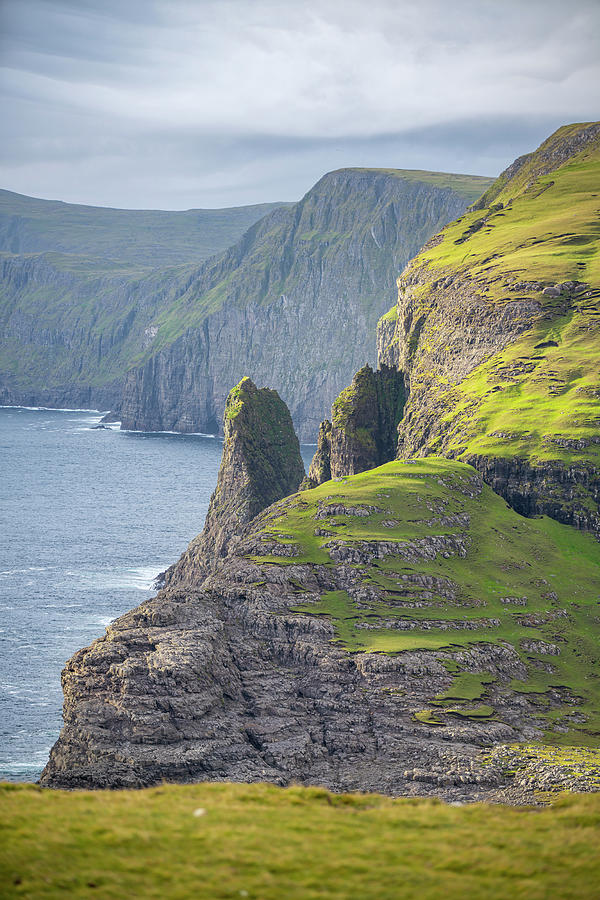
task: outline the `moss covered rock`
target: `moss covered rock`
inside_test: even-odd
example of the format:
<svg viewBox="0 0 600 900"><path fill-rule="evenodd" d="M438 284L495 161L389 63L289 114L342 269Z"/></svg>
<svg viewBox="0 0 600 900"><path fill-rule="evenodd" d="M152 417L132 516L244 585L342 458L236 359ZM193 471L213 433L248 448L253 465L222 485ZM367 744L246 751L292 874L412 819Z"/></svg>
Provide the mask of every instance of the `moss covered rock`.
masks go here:
<svg viewBox="0 0 600 900"><path fill-rule="evenodd" d="M363 472L393 459L396 451L397 429L404 408L405 392L403 374L384 364L376 373L367 364L356 373L350 386L342 391L332 406L332 422L325 420L320 426L317 450L309 470L309 479L305 486L313 487L330 479Z"/></svg>
<svg viewBox="0 0 600 900"><path fill-rule="evenodd" d="M276 391L266 388L258 389L249 377L245 377L230 392L225 406L223 454L216 487L211 499L203 532L192 543L175 568L167 573L167 582L182 575L190 564L204 568L210 567L212 560L222 554L229 540L239 528L250 521L270 504L296 492L304 476L304 467L300 452L299 442L294 430L289 410Z"/></svg>

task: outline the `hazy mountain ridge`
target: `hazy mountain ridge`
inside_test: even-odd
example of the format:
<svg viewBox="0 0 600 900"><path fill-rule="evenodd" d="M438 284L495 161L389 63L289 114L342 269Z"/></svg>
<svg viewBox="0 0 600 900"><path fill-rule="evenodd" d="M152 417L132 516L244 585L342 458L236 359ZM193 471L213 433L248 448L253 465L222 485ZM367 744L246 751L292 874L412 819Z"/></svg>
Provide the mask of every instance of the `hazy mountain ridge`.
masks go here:
<svg viewBox="0 0 600 900"><path fill-rule="evenodd" d="M273 209L286 204L270 203L220 209L192 209L183 211L115 209L33 198L0 189L0 252L19 254L51 251L94 257L128 263L137 267L161 268L193 262L199 263L224 250L255 222Z"/></svg>

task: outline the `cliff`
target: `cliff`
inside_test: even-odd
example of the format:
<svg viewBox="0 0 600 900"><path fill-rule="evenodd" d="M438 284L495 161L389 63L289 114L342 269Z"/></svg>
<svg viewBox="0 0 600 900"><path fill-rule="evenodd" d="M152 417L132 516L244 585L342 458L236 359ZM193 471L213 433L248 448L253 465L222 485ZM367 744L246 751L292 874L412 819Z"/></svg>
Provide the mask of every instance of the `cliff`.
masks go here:
<svg viewBox="0 0 600 900"><path fill-rule="evenodd" d="M402 416L406 397L403 374L384 364L376 373L367 364L357 372L350 386L343 390L332 405L332 423L324 419L319 428L317 450L311 464L307 480L303 483L303 487L313 487L327 480L372 469L394 458L397 444L397 428Z"/></svg>
<svg viewBox="0 0 600 900"><path fill-rule="evenodd" d="M153 319L154 336L138 365L129 372L121 408L123 427L144 430L213 431L219 427L229 386L248 373L257 383L267 383L277 390L290 409L297 432L302 440L313 440L322 417L359 367L375 359L374 333L378 317L390 306L398 273L429 236L461 212L491 181L487 179L398 170L347 169L328 174L294 207L277 210L252 227L238 244L203 268L180 295Z"/></svg>
<svg viewBox="0 0 600 900"><path fill-rule="evenodd" d="M527 515L542 513L600 535L600 417L598 413L600 340L600 256L596 221L600 209L597 190L600 177L600 123L562 127L535 152L516 161L474 208L429 241L399 277L397 306L379 322L379 360L404 371L409 394L399 432L398 457L441 454L471 463L514 508Z"/></svg>
<svg viewBox="0 0 600 900"><path fill-rule="evenodd" d="M598 790L597 769L566 770L558 746L600 745L600 694L597 608L600 560L598 541L556 518L593 531L597 523L598 373L598 125L567 126L502 175L488 206L471 210L430 241L400 277L398 304L381 321L378 340L382 369L362 368L333 406L331 422L324 421L309 477L324 482L240 517L223 506L223 527L206 551L200 538L173 568L163 592L110 625L105 636L73 656L63 674L65 724L41 780L55 787L141 786L171 780L302 782L340 790L374 790L403 795L437 795L449 800L531 801L540 790ZM394 428L398 419L399 459L371 468L394 451Z"/></svg>
<svg viewBox="0 0 600 900"><path fill-rule="evenodd" d="M594 638L600 560L594 539L548 519L522 519L485 485L475 470L461 462L431 459L391 464L279 500L243 527L208 575L188 556L176 582L108 627L106 635L73 656L63 672L65 725L42 777L42 784L57 787L143 786L163 781L228 780L319 783L335 790L374 790L397 794L434 794L449 798L525 800L541 787L561 786L559 773L530 770L521 783L505 773L519 765L489 761L481 748L504 744L492 759L510 756L506 743L544 739L553 743L599 743L598 682L592 675L599 656Z"/></svg>
<svg viewBox="0 0 600 900"><path fill-rule="evenodd" d="M119 410L126 372L152 340L156 332L152 322L161 309L172 304L186 289L203 262L214 254L223 251L276 204L220 210L195 210L172 212L104 209L35 199L0 190L0 403L34 405L110 408Z"/></svg>
<svg viewBox="0 0 600 900"><path fill-rule="evenodd" d="M195 572L210 571L219 557L224 556L229 540L236 536L240 529L271 504L295 492L304 476L304 467L289 411L276 392L267 388L258 389L247 376L229 394L225 407L223 454L216 487L211 499L203 532L191 544L179 562L165 573L165 583L170 584L183 580L191 567Z"/></svg>

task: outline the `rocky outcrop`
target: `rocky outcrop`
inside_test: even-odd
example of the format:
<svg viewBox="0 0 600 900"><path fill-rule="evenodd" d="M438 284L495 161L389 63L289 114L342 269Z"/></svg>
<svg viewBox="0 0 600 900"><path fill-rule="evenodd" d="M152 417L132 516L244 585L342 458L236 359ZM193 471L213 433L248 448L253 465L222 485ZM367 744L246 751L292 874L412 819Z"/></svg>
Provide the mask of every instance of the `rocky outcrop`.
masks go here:
<svg viewBox="0 0 600 900"><path fill-rule="evenodd" d="M247 373L257 382L272 385L288 405L299 437L310 442L336 396L365 362L375 363L375 323L394 298L396 277L410 257L435 230L465 209L468 197L453 189L452 175L434 184L426 173L353 169L328 173L296 206L273 212L254 227L228 253L203 268L182 295L156 318L157 329L141 363L129 372L122 405L122 419L124 428L147 430L210 431L219 428L229 387Z"/></svg>
<svg viewBox="0 0 600 900"><path fill-rule="evenodd" d="M350 386L343 390L332 406L332 423L326 420L320 424L317 450L311 464L305 486L313 487L328 480L362 472L380 465L394 458L396 450L398 424L401 420L405 401L404 374L384 364L376 373L367 364L357 372Z"/></svg>
<svg viewBox="0 0 600 900"><path fill-rule="evenodd" d="M302 483L301 489L309 489L331 479L331 437L332 423L327 419L320 423L317 442L317 449L310 464L308 474Z"/></svg>
<svg viewBox="0 0 600 900"><path fill-rule="evenodd" d="M559 461L533 462L517 456L509 458L484 455L464 455L464 461L475 467L494 490L506 499L515 510L525 516L545 515L582 530L590 531L600 537L600 466L578 463L575 459L569 466Z"/></svg>
<svg viewBox="0 0 600 900"><path fill-rule="evenodd" d="M176 583L185 580L187 571L194 571L196 580L200 572L208 571L218 557L223 556L230 539L270 504L295 492L304 476L304 467L289 411L276 392L267 388L258 389L249 378L245 378L229 393L225 409L223 454L216 487L211 499L203 531L190 546L179 562L165 573L164 584Z"/></svg>
<svg viewBox="0 0 600 900"><path fill-rule="evenodd" d="M328 621L296 615L291 610L299 603L296 582L318 584L300 567L265 571L239 559L228 561L230 576L213 577L208 591L170 589L110 625L106 636L71 658L63 674L65 725L41 779L49 787L138 787L168 781L224 780L322 784L334 790L374 790L397 794L441 794L447 797L483 798L498 787L497 776L487 772L477 757L482 745L538 736L533 717L532 708L503 706L503 722L479 724L456 717L437 735L413 715L451 682L439 654L407 653L393 657L375 654L350 655L331 644L332 628ZM508 679L520 675L519 660L506 650L485 663Z"/></svg>

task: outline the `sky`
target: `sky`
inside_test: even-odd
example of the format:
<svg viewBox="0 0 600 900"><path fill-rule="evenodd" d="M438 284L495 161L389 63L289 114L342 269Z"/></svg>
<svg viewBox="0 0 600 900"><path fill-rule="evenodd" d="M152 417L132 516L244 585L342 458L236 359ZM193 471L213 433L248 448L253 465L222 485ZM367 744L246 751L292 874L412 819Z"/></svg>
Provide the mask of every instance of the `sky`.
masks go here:
<svg viewBox="0 0 600 900"><path fill-rule="evenodd" d="M600 0L417 0L21 0L0 0L0 187L33 196L103 206L170 209L209 208L299 199L325 172L348 166L390 167L496 175L516 157L533 149L561 124L600 119Z"/></svg>

